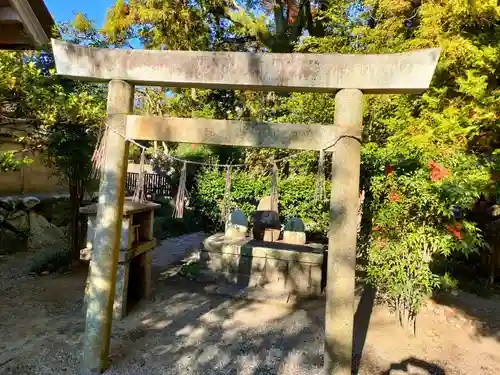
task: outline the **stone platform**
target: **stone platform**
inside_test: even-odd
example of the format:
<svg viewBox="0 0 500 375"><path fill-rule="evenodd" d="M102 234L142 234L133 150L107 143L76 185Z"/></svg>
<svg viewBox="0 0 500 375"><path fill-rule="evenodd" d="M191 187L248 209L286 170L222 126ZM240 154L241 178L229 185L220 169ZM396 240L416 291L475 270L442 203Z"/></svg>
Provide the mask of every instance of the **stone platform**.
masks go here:
<svg viewBox="0 0 500 375"><path fill-rule="evenodd" d="M261 287L272 293L314 297L322 295L321 284L323 257L323 246L319 244L298 245L276 242L267 242L254 240L249 238L237 239L228 238L222 233L218 233L207 238L204 242L204 248L201 253L200 259L202 267L224 277L228 282L240 285L246 285L250 288Z"/></svg>

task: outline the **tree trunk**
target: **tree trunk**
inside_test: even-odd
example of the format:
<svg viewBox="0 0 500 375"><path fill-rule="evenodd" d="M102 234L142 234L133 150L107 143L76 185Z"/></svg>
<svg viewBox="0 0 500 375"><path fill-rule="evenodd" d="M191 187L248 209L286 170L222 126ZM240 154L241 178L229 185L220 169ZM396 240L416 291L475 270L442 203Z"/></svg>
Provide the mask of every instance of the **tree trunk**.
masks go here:
<svg viewBox="0 0 500 375"><path fill-rule="evenodd" d="M70 244L75 259L79 259L80 253L80 239L79 216L79 210L81 205L82 197L79 190L78 183L70 182L70 198L71 218L69 230Z"/></svg>

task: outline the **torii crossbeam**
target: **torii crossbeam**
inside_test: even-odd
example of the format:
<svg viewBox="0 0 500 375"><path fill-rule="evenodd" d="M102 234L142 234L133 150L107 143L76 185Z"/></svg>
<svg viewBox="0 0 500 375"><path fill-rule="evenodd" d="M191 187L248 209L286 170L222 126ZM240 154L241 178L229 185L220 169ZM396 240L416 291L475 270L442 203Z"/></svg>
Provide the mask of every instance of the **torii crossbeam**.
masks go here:
<svg viewBox="0 0 500 375"><path fill-rule="evenodd" d="M104 171L99 190L98 226L95 236L93 254L95 266L91 269L90 282L91 290L87 312L82 374L100 373L107 368L117 262L118 258L128 145L120 133L132 139L214 144L250 147L267 147L334 151L332 145L337 139L332 166L332 189L331 194L325 320L325 375L351 375L356 251L356 239L360 162L360 142L363 113L363 93L421 93L429 87L441 49L428 49L405 53L370 55L314 54L280 54L264 53L157 51L90 48L53 40L52 44L58 74L80 80L109 82L107 124L113 131L105 131L106 150ZM156 85L170 87L270 90L274 91L337 92L334 126L290 124L261 124L235 121L164 118L148 116L132 116L134 85Z"/></svg>

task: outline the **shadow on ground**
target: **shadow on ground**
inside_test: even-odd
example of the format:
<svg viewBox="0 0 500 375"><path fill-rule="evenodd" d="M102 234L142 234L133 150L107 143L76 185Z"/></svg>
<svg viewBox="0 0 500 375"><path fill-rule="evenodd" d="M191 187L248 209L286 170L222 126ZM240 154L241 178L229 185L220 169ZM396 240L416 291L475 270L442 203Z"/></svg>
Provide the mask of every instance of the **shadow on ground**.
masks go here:
<svg viewBox="0 0 500 375"><path fill-rule="evenodd" d="M364 347L372 313L375 304L376 290L372 287L368 285L361 290L361 296L357 306L354 318L353 352L352 363L353 374L357 374L361 363Z"/></svg>
<svg viewBox="0 0 500 375"><path fill-rule="evenodd" d="M434 301L441 305L450 307L446 312L447 316L452 319L459 314L465 318L471 320L475 328L474 334L477 338L484 337L491 337L500 342L500 299L496 297L490 299L486 299L466 292L457 291L452 293L436 293L433 297Z"/></svg>
<svg viewBox="0 0 500 375"><path fill-rule="evenodd" d="M397 371L410 374L417 374L440 375L446 375L445 371L441 367L431 363L415 358L411 357L399 363L391 365L390 369L381 375L393 375L391 374Z"/></svg>
<svg viewBox="0 0 500 375"><path fill-rule="evenodd" d="M247 300L231 300L223 297L205 294L200 286L175 277L163 281L164 285L156 290L154 306L143 309L139 314L141 321L138 329L133 329L121 335L119 344L112 347L112 366L107 374L123 374L127 373L142 374L244 374L253 375L276 374L323 374L324 301L305 301L292 306L254 302ZM418 367L428 371L439 367L414 358L393 365L388 370L368 356L362 356L375 294L374 289L368 288L362 294L355 320L353 374L392 374L391 370L401 370ZM444 375L444 372L428 372L429 374Z"/></svg>
<svg viewBox="0 0 500 375"><path fill-rule="evenodd" d="M174 276L156 281L153 300L139 303L127 318L114 324L111 342L109 375L141 375L242 374L323 375L324 301L310 301L291 306L224 298L205 293L202 285ZM0 361L0 375L40 374L78 374L81 359L82 337L85 325L82 304L84 271L70 275L55 275L43 278L23 278L15 283L3 284L5 294L0 294L0 318L5 330L1 330L0 359L5 357L7 362ZM374 291L368 287L362 291L355 317L354 354L353 368L359 375L412 374L413 369L421 369L417 374L453 375L460 374L438 366L420 359L422 352L412 350L406 355L392 356L393 364L381 355L387 343L375 341L379 354L374 350L374 340L367 340L367 329L378 331L379 335L394 334L393 323L375 319L370 322L370 316L377 311L373 309ZM25 340L11 341L7 333L18 333L23 327L26 333ZM13 290L19 290L19 297L14 297ZM10 345L10 350L6 351L5 344ZM36 318L39 322L35 328Z"/></svg>
<svg viewBox="0 0 500 375"><path fill-rule="evenodd" d="M141 312L141 329L124 332L120 345L113 347L112 367L108 374L122 374L124 370L139 374L152 374L168 368L168 374L296 374L302 373L315 374L322 373L322 328L314 307L288 308L281 306L258 303L245 300L229 300L225 298L202 293L194 286L179 280L167 279L168 287L156 294L154 308Z"/></svg>

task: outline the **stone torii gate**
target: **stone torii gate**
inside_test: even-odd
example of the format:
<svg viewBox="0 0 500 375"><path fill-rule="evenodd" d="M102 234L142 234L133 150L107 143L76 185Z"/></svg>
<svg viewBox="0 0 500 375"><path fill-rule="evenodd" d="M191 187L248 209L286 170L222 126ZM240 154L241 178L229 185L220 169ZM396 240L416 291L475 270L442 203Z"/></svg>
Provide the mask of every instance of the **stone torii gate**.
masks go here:
<svg viewBox="0 0 500 375"><path fill-rule="evenodd" d="M360 163L360 139L362 131L363 105L363 93L421 93L428 88L440 54L439 48L396 54L364 55L320 54L292 54L131 50L90 48L53 40L52 44L58 74L76 79L97 82L108 82L107 125L110 130L105 133L106 150L104 172L100 182L96 232L93 253L94 264L90 276L91 293L88 302L82 371L85 375L102 373L107 367L120 237L120 229L124 198L124 188L127 164L128 144L122 135L130 139L238 146L320 150L335 152L332 163L332 184L330 212L325 320L325 375L350 375L352 354L357 221ZM334 125L321 125L256 123L226 120L187 119L132 115L134 91L134 85L153 85L177 87L317 92L337 92Z"/></svg>

